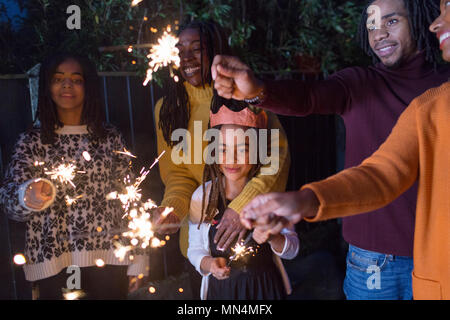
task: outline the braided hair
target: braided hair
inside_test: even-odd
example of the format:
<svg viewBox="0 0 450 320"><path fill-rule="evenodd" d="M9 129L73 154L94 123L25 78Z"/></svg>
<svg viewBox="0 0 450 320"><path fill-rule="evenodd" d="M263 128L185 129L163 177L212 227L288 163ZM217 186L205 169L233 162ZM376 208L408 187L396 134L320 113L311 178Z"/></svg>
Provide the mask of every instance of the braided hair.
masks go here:
<svg viewBox="0 0 450 320"><path fill-rule="evenodd" d="M61 53L51 57L42 63L39 76L38 103L36 117L35 121L39 119L40 123L41 140L43 144L54 144L56 137L55 129L63 127L64 124L59 120L56 106L51 97L51 93L50 89L53 76L59 65L68 60L75 60L81 67L84 80L85 99L81 117L81 123L86 124L89 132L95 139L102 139L107 135L104 126L104 109L101 97L100 82L95 65L85 57L69 53Z"/></svg>
<svg viewBox="0 0 450 320"><path fill-rule="evenodd" d="M176 82L170 79L164 84L163 100L159 117L159 127L162 131L164 139L169 146L173 147L177 141L171 141L171 135L173 131L179 128L187 129L190 116L190 108L188 95L182 81ZM202 86L212 83L211 66L215 55L222 54L231 55L231 50L226 39L224 31L214 22L209 20L207 21L193 21L183 25L179 28L178 35L185 30L190 29L195 29L199 31L200 39L201 64ZM203 64L203 56L205 50L210 64L206 66ZM175 72L179 79L183 79L181 73L176 69ZM208 71L205 79L204 77L204 71L206 67Z"/></svg>
<svg viewBox="0 0 450 320"><path fill-rule="evenodd" d="M429 27L440 14L440 9L439 0L403 0L406 9L408 14L408 19L413 40L416 42L417 49L421 51L424 50L426 61L432 64L436 67L439 62L440 55L439 48L436 41L436 37L429 31ZM361 46L365 53L372 57L373 63L379 63L379 59L370 46L368 37L367 22L368 16L367 11L368 7L376 0L369 0L362 14L358 32L358 39Z"/></svg>
<svg viewBox="0 0 450 320"><path fill-rule="evenodd" d="M211 164L205 164L202 185L203 192L201 218L200 223L212 221L216 213L216 211L219 207L219 201L221 201L223 207L227 207L226 203L225 180L223 172L220 169L219 164L215 162ZM239 112L246 108L250 108L253 112L257 112L261 110L254 110L245 102L232 99L225 99L217 94L216 90L214 90L213 98L211 104L211 112L215 114L219 111L220 108L224 106L235 112ZM258 161L249 172L248 177L250 179L257 175L262 165L258 158ZM206 182L211 180L211 189L209 195L208 203L206 207ZM220 130L221 125L214 127L214 128ZM252 130L259 130L255 128L245 128ZM259 142L257 144L259 147Z"/></svg>

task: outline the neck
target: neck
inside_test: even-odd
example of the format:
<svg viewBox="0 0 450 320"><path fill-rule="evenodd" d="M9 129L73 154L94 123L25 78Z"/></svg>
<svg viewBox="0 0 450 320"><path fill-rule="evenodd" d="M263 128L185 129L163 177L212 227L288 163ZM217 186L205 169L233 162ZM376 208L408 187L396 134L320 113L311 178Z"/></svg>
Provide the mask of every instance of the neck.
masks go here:
<svg viewBox="0 0 450 320"><path fill-rule="evenodd" d="M58 109L58 117L61 122L65 125L81 125L81 118L82 108L78 108L76 109L72 109L68 110L62 109Z"/></svg>
<svg viewBox="0 0 450 320"><path fill-rule="evenodd" d="M238 180L233 180L225 179L225 189L226 199L232 200L238 196L241 193L248 181L248 178L245 177Z"/></svg>

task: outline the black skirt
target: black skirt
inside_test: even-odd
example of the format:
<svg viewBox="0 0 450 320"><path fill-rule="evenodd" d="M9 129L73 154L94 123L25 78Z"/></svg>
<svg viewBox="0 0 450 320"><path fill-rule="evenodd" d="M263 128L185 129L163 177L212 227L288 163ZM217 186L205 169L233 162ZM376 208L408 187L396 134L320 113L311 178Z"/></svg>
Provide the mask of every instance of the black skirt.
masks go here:
<svg viewBox="0 0 450 320"><path fill-rule="evenodd" d="M259 245L252 239L246 247L253 247L255 252L231 262L231 269L229 278L222 280L217 280L212 274L209 278L207 297L208 300L280 300L285 298L286 294L281 275L273 260L273 253L269 244L265 244ZM217 250L213 240L217 230L216 228L217 224L211 226L209 233L209 243L212 257L223 257L228 260L233 253L229 248L224 252ZM224 210L224 205L219 206L219 214L214 218L217 223L221 220ZM234 247L235 241L230 247Z"/></svg>

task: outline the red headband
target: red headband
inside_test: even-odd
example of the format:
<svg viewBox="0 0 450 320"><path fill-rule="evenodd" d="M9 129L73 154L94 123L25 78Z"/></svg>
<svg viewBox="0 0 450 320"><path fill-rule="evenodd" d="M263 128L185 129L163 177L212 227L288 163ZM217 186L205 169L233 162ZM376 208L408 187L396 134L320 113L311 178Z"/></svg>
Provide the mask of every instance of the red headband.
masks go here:
<svg viewBox="0 0 450 320"><path fill-rule="evenodd" d="M252 127L262 129L267 129L268 118L266 113L262 109L259 113L255 113L248 108L245 108L239 112L234 112L224 105L223 105L215 115L210 110L210 124L211 128L219 125L228 124L243 125L241 126Z"/></svg>

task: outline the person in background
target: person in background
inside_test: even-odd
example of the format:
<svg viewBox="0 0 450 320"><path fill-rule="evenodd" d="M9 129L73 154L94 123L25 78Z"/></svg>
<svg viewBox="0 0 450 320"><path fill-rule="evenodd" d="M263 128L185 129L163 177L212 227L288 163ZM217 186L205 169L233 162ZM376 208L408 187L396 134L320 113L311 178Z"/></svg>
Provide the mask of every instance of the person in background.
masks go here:
<svg viewBox="0 0 450 320"><path fill-rule="evenodd" d="M337 72L324 80L310 82L289 80L285 81L263 81L257 78L247 66L234 57L216 56L212 68L213 77L219 94L226 98L249 99L259 102L257 106L278 114L302 116L313 114L340 114L344 119L346 130L345 168L356 166L373 153L385 141L399 117L412 100L431 88L439 86L450 78L450 67L438 65L439 57L439 44L434 36L426 30L439 14L439 0L370 0L361 17L359 37L363 50L373 58L375 65L366 68L352 67ZM412 291L413 245L415 222L415 206L417 198L417 183L392 202L362 215L346 217L342 221L344 238L349 244L344 291L348 299L412 299ZM373 264L382 264L381 273L383 287L373 290L366 286L370 274L365 271Z"/></svg>
<svg viewBox="0 0 450 320"><path fill-rule="evenodd" d="M61 54L50 58L41 65L39 81L38 116L41 125L19 135L0 193L0 198L10 219L26 223L26 240L25 253L26 263L23 267L26 280L34 282L39 291L39 299L63 299L64 289L82 289L81 299L126 299L128 292L128 276L148 275L148 256L136 255L133 265L128 258L121 261L114 254L114 237L120 235L124 229L123 211L118 202L106 201L106 196L118 186L117 182L129 173L128 158L113 152L126 147L120 131L109 125L105 125L97 72L95 66L86 58L72 54ZM75 166L74 178L69 182L55 181L46 173L60 166ZM80 268L78 283L72 276L74 270L67 270L71 265Z"/></svg>
<svg viewBox="0 0 450 320"><path fill-rule="evenodd" d="M414 269L412 273L414 299L450 299L450 217L449 213L450 203L449 191L450 171L448 167L450 160L450 104L450 84L448 81L439 87L430 89L414 100L401 115L388 138L375 153L363 161L361 165L343 171L327 179L303 186L300 191L288 193L272 193L256 197L243 211L243 221L249 228L256 224L261 228L275 232L286 223L295 223L303 219L312 222L353 215L377 209L393 201L417 181L418 187L414 247ZM439 41L443 59L450 63L450 0L441 0L440 5L441 14L429 27ZM384 262L375 265L381 272L384 267ZM380 277L380 286L385 285L385 279Z"/></svg>
<svg viewBox="0 0 450 320"><path fill-rule="evenodd" d="M262 141L252 140L248 131L252 131L258 136L257 130L267 128L267 114L263 111L256 113L247 107L245 103L229 101L215 97L211 108L210 123L211 127L220 131L221 136L215 155L220 154L213 163L205 165L203 179L204 183L193 193L190 205L188 259L202 276L201 298L211 300L265 300L284 299L291 291L289 280L280 258L292 259L297 255L299 248L297 234L291 229L282 228L281 233L273 234L255 228L252 234L253 240L245 245L254 249L256 253L234 260L230 260L234 253L233 249L222 250L213 242L217 229L213 227L221 221L225 209L230 202L241 193L247 183L257 174L261 167L261 161L250 162L250 153L258 147Z"/></svg>
<svg viewBox="0 0 450 320"><path fill-rule="evenodd" d="M203 154L208 142L203 140L203 134L208 128L210 107L213 95L211 72L211 63L216 54L229 54L231 50L228 45L224 32L217 24L211 21L194 21L180 27L178 47L181 61L179 71L180 81L176 82L171 79L164 85L163 97L157 102L155 110L155 125L157 133L158 154L165 152L159 163L160 175L165 187L160 213L164 207L171 207L175 210L165 218L160 218L155 214L155 222L162 226L166 225L165 232L170 233L177 232L181 223L180 238L180 249L183 256L187 258L188 236L188 225L185 219L189 211L189 206L193 192L202 184L204 168ZM270 142L279 150L279 156L274 161L278 170L269 175L258 174L252 178L241 193L229 203L225 211L214 240L218 247L226 250L237 238L241 239L247 230L240 224L239 215L242 209L255 195L271 191L281 191L285 189L289 171L290 157L286 135L278 119L274 114L268 113L268 129L278 129L280 138ZM203 141L200 148L191 144L192 151L189 159L185 162L180 161L174 162L172 155L178 152L178 140L172 141L172 135L176 129L187 129L192 141ZM188 261L185 260L191 273L193 292L199 292L201 279ZM195 152L198 148L200 161L195 163ZM195 123L200 124L200 130L195 130Z"/></svg>

